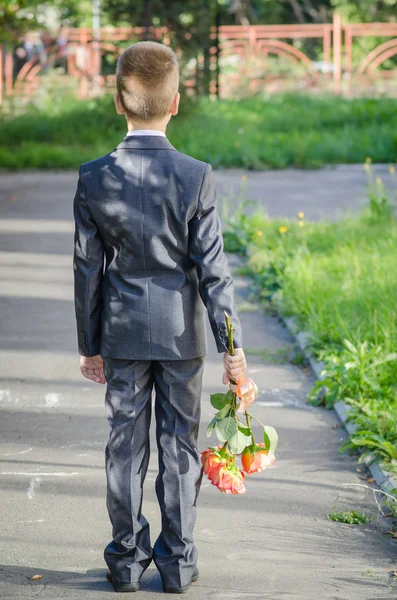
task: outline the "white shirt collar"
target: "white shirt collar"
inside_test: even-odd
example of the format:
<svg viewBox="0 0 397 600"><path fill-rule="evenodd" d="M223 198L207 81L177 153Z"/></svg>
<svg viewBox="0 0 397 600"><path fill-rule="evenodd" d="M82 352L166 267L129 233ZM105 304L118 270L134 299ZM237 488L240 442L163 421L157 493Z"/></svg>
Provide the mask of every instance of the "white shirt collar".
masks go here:
<svg viewBox="0 0 397 600"><path fill-rule="evenodd" d="M127 133L127 137L132 136L159 136L166 137L165 133L161 131L157 130L142 129L140 130L136 130L128 131Z"/></svg>

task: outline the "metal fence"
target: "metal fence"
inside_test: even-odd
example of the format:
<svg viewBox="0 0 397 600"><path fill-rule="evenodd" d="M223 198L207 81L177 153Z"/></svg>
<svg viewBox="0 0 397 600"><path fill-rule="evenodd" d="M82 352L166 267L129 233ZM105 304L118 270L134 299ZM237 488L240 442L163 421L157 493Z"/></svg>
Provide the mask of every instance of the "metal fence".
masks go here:
<svg viewBox="0 0 397 600"><path fill-rule="evenodd" d="M335 12L332 23L323 24L234 26L222 26L211 28L207 48L201 52L199 47L186 58L181 48L176 48L182 67L182 83L188 94L208 93L212 97L239 97L265 91L269 93L297 89L317 90L350 95L382 93L392 95L396 94L397 56L397 23L343 24L339 15ZM169 44L173 36L166 27L156 28L101 28L94 37L92 28L64 29L64 43L48 44L24 61L18 48L0 48L0 104L8 97L16 97L28 101L45 88L61 93L70 92L84 99L115 86L115 63L120 53L132 42L148 38ZM186 34L186 45L196 35L193 29Z"/></svg>

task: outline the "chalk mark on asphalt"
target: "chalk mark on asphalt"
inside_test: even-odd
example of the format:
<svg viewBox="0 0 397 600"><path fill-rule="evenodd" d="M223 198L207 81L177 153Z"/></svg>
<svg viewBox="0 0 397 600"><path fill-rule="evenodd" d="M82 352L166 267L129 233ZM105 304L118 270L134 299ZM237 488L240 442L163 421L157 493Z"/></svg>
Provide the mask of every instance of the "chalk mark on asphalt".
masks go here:
<svg viewBox="0 0 397 600"><path fill-rule="evenodd" d="M22 408L28 408L33 406L37 408L49 408L49 409L61 406L73 409L82 407L82 404L71 401L65 400L64 396L60 393L50 392L46 394L43 401L32 400L32 397L21 394L21 397L14 395L10 390L4 389L6 390L0 390L0 404L9 405L17 405ZM103 407L103 401L99 402L84 403L84 409L93 408L97 409ZM20 380L25 384L26 380Z"/></svg>
<svg viewBox="0 0 397 600"><path fill-rule="evenodd" d="M41 478L36 476L31 479L27 492L27 497L28 495L29 500L33 500L36 494L36 490L38 490L41 484Z"/></svg>
<svg viewBox="0 0 397 600"><path fill-rule="evenodd" d="M0 456L4 457L11 456L20 455L25 454L32 451L34 449L31 447L28 448L23 450L17 451L18 450L4 453L0 452Z"/></svg>
<svg viewBox="0 0 397 600"><path fill-rule="evenodd" d="M76 472L67 473L63 472L44 472L40 473L28 472L10 472L4 471L6 472L0 472L0 475L23 476L28 476L43 477L47 476L62 477L67 477L76 476L80 474Z"/></svg>
<svg viewBox="0 0 397 600"><path fill-rule="evenodd" d="M287 408L293 406L302 410L311 411L316 411L318 408L307 403L304 399L296 398L296 393L289 390L274 388L269 388L267 389L260 389L257 400L256 400L254 405L268 407L283 407ZM280 398L280 400L266 400L266 396L268 396L273 397L275 396Z"/></svg>
<svg viewBox="0 0 397 600"><path fill-rule="evenodd" d="M33 520L27 520L9 521L8 523L28 524L40 523L49 522L44 519L37 519Z"/></svg>
<svg viewBox="0 0 397 600"><path fill-rule="evenodd" d="M58 447L63 449L66 448L79 447L83 446L94 447L102 447L104 446L104 442L82 440L81 442L77 443L68 444L64 445L61 445Z"/></svg>
<svg viewBox="0 0 397 600"><path fill-rule="evenodd" d="M20 400L20 399L16 397L14 399L12 396L10 390L0 390L0 403L6 403L10 404L11 403L15 404L19 404Z"/></svg>
<svg viewBox="0 0 397 600"><path fill-rule="evenodd" d="M60 403L62 399L62 395L58 393L47 393L45 396L45 405L50 408L54 407L60 404Z"/></svg>

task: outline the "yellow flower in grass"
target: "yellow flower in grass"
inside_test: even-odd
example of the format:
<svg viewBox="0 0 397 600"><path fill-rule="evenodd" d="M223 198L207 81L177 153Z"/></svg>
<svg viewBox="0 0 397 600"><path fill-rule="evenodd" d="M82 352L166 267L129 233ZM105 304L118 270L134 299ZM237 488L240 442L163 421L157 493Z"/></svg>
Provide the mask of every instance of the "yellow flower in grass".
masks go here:
<svg viewBox="0 0 397 600"><path fill-rule="evenodd" d="M279 228L279 232L282 234L286 233L288 229L287 228L286 226L282 226Z"/></svg>
<svg viewBox="0 0 397 600"><path fill-rule="evenodd" d="M298 212L297 215L299 219L304 219L304 212Z"/></svg>
<svg viewBox="0 0 397 600"><path fill-rule="evenodd" d="M304 221L300 220L299 222L298 220L298 225L301 227L305 226L304 225Z"/></svg>
<svg viewBox="0 0 397 600"><path fill-rule="evenodd" d="M371 163L371 159L370 157L366 157L365 162L363 166L365 171L369 172Z"/></svg>
<svg viewBox="0 0 397 600"><path fill-rule="evenodd" d="M261 231L257 231L257 236L262 237L263 236L263 232Z"/></svg>
<svg viewBox="0 0 397 600"><path fill-rule="evenodd" d="M390 165L389 168L389 172L390 174L394 174L396 170L394 166L392 165Z"/></svg>
<svg viewBox="0 0 397 600"><path fill-rule="evenodd" d="M382 185L382 180L379 176L377 179L376 177L376 184L378 185Z"/></svg>

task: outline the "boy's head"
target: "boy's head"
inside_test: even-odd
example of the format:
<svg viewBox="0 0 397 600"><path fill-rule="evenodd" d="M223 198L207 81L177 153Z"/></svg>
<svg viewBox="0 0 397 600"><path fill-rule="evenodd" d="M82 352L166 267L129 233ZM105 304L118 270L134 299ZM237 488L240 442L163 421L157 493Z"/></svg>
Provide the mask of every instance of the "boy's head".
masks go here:
<svg viewBox="0 0 397 600"><path fill-rule="evenodd" d="M124 115L129 123L142 123L168 121L171 115L177 114L179 98L178 90L179 82L179 65L176 55L169 47L159 43L147 41L136 43L125 50L118 59L116 72L117 92L115 99L117 112Z"/></svg>

